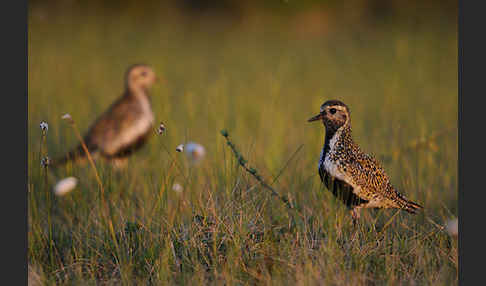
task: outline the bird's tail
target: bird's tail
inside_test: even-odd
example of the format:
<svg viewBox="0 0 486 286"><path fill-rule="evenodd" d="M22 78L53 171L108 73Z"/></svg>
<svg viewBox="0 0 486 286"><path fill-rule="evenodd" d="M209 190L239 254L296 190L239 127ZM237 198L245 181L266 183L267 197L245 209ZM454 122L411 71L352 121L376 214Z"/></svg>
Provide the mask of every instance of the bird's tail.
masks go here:
<svg viewBox="0 0 486 286"><path fill-rule="evenodd" d="M49 165L50 167L54 168L58 167L63 166L70 161L74 163L76 163L82 161L86 158L86 153L83 148L81 144L66 154L61 157L52 160ZM88 148L88 149L90 153L94 151L93 148Z"/></svg>
<svg viewBox="0 0 486 286"><path fill-rule="evenodd" d="M398 196L397 203L399 208L412 214L415 214L422 209L424 207L410 200L399 194Z"/></svg>

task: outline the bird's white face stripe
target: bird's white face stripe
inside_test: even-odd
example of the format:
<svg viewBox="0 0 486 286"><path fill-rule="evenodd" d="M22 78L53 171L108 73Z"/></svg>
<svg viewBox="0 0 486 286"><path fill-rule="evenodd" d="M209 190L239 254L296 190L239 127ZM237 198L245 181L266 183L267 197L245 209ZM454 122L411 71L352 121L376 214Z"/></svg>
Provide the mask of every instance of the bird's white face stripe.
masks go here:
<svg viewBox="0 0 486 286"><path fill-rule="evenodd" d="M338 105L332 105L334 106L329 106L329 108L334 108L341 111L346 111L346 108L344 106ZM321 114L324 110L326 108L323 106L321 106L320 110Z"/></svg>
<svg viewBox="0 0 486 286"><path fill-rule="evenodd" d="M341 111L346 111L346 108L343 106L335 105L337 106L333 106L331 107Z"/></svg>

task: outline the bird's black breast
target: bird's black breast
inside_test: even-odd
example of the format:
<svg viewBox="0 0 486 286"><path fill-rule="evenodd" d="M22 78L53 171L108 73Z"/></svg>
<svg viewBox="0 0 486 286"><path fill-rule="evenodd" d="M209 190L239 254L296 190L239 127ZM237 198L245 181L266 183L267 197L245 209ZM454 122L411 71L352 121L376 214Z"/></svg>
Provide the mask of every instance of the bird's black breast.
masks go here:
<svg viewBox="0 0 486 286"><path fill-rule="evenodd" d="M319 173L321 180L329 191L331 191L335 197L342 201L347 207L351 208L358 205L363 204L369 201L362 199L353 193L353 187L345 182L336 178L331 176L324 168L323 163L319 167Z"/></svg>

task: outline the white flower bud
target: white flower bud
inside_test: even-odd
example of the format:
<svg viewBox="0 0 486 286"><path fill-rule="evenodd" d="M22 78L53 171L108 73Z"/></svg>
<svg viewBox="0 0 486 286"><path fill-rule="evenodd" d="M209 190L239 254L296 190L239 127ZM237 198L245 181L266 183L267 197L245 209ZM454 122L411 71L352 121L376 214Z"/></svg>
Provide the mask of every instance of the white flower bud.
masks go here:
<svg viewBox="0 0 486 286"><path fill-rule="evenodd" d="M191 142L189 142L185 147L185 152L190 162L190 163L195 164L199 163L204 157L206 153L205 148L201 145L197 143Z"/></svg>
<svg viewBox="0 0 486 286"><path fill-rule="evenodd" d="M180 184L176 182L176 183L173 184L172 189L174 191L178 193L181 193L183 190L182 184L181 186Z"/></svg>
<svg viewBox="0 0 486 286"><path fill-rule="evenodd" d="M66 178L65 178L56 183L53 190L56 195L61 196L62 196L68 193L73 190L76 186L78 181L78 179L74 177L68 177Z"/></svg>

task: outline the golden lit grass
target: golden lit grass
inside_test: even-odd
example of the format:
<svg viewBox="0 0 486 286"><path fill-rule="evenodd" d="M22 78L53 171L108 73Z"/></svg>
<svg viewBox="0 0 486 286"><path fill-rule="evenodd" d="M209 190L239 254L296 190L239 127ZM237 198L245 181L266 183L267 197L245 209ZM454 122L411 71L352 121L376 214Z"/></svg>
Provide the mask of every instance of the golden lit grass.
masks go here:
<svg viewBox="0 0 486 286"><path fill-rule="evenodd" d="M88 13L79 18L75 12L58 15L49 14L41 19L31 12L29 26L29 207L28 258L33 278L51 283L126 283L181 284L206 283L251 284L258 283L275 284L382 285L411 284L447 285L457 283L457 241L442 231L443 222L457 215L457 60L455 24L399 24L357 29L336 26L324 36L302 35L283 18L266 19L268 23L206 24L196 21L183 24L170 17L136 18L123 11L118 19ZM82 132L121 93L123 72L128 65L140 61L150 63L168 84L156 86L152 92L156 122L163 121L167 128L165 135L154 136L146 147L130 159L128 168L118 173L102 162L96 162L113 231L104 222L99 186L89 165L60 168L47 179L40 165L41 151L54 158L78 144L76 136L60 116L70 112ZM332 98L341 99L350 106L355 138L363 149L379 157L395 184L405 195L425 206L425 213L414 216L393 211L364 211L355 238L348 212L320 183L317 171L317 161L324 135L322 125L306 123L324 101ZM220 133L220 129L227 129L240 152L269 184L279 177L271 186L298 208L299 215L293 216L282 202L273 197L249 174L241 168ZM180 153L175 152L176 145L189 141L201 143L207 150L206 160L199 167L191 167ZM50 189L56 180L68 176L80 178L78 188L64 197L55 197ZM46 145L40 150L41 134L38 123L43 120L49 123ZM185 188L180 194L171 189L175 181ZM303 144L296 157L290 158Z"/></svg>

